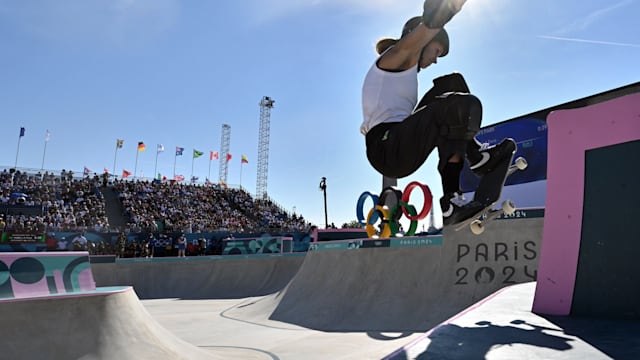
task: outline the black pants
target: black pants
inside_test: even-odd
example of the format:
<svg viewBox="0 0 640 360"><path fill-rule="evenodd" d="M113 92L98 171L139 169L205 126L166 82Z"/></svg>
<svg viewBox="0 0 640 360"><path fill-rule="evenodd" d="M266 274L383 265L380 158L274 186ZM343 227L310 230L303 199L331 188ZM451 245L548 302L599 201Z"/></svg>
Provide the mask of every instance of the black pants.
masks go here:
<svg viewBox="0 0 640 360"><path fill-rule="evenodd" d="M464 158L467 153L478 149L473 137L478 131L482 117L480 101L474 96L467 93L458 93L442 99L426 99L429 93L421 101L419 106L428 103L428 105L419 108L402 122L380 124L371 129L366 136L367 157L373 167L384 176L395 178L403 178L413 173L423 164L434 149L438 148L439 160L438 169L441 173L449 159L456 154ZM474 118L477 123L468 124L469 117Z"/></svg>

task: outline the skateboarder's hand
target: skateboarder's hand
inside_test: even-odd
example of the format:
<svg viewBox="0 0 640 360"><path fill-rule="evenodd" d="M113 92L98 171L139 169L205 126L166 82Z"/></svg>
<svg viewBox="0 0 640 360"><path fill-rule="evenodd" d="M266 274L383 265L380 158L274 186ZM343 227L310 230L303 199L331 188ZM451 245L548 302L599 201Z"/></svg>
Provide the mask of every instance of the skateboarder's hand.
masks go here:
<svg viewBox="0 0 640 360"><path fill-rule="evenodd" d="M458 13L466 1L467 0L425 0L423 8L423 24L429 28L442 28L445 24L451 20L454 15Z"/></svg>

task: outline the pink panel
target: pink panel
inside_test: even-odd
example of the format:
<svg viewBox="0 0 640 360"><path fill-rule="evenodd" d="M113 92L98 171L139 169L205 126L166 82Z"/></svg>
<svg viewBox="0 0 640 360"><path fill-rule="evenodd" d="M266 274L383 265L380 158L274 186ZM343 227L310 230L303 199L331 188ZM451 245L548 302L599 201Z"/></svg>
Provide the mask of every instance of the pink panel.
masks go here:
<svg viewBox="0 0 640 360"><path fill-rule="evenodd" d="M66 293L63 276L63 272L67 269L75 271L71 276L71 281L79 286L71 292L96 290L90 266L88 252L18 252L10 253L6 253L0 253L0 261L9 268L8 280L9 282L9 290L0 294L0 300L13 297L18 298L24 298L60 294ZM33 272L36 271L43 277L34 283L20 283L18 274L24 272ZM37 265L20 265L28 267L15 269L16 263L19 259L32 259L36 260ZM47 280L49 278L53 278L53 285L56 289L50 289ZM29 269L28 266L36 266L37 268ZM67 267L73 264L72 268ZM12 274L12 271L17 272Z"/></svg>
<svg viewBox="0 0 640 360"><path fill-rule="evenodd" d="M45 294L49 292L49 291L45 277L39 281L35 283L31 284L23 284L14 280L15 279L10 279L14 295L14 297L18 298L29 297L35 294Z"/></svg>
<svg viewBox="0 0 640 360"><path fill-rule="evenodd" d="M53 272L56 285L56 290L57 288L58 293L64 293L66 292L64 284L63 275L61 270L56 269Z"/></svg>
<svg viewBox="0 0 640 360"><path fill-rule="evenodd" d="M632 94L587 107L552 112L547 119L548 127L548 157L546 205L543 235L535 298L533 306L533 312L554 315L569 315L572 303L580 246L583 204L585 151L591 149L632 141L640 139L640 94Z"/></svg>
<svg viewBox="0 0 640 360"><path fill-rule="evenodd" d="M94 290L96 289L96 285L94 280L93 277L91 268L89 268L82 270L79 274L78 279L79 281L80 291L89 291Z"/></svg>

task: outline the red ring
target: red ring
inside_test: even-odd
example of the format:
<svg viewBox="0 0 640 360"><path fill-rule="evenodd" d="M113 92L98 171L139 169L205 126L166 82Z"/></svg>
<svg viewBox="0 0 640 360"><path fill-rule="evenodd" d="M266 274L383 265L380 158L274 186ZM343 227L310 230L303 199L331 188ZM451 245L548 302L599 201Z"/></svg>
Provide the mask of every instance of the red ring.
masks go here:
<svg viewBox="0 0 640 360"><path fill-rule="evenodd" d="M424 197L424 202L422 210L415 216L410 215L406 208L402 205L401 208L403 213L408 219L413 221L417 220L421 220L425 218L428 214L432 207L432 203L433 199L432 194L428 186L417 181L413 181L407 185L403 193L402 200L403 202L408 203L412 190L416 187L421 187Z"/></svg>

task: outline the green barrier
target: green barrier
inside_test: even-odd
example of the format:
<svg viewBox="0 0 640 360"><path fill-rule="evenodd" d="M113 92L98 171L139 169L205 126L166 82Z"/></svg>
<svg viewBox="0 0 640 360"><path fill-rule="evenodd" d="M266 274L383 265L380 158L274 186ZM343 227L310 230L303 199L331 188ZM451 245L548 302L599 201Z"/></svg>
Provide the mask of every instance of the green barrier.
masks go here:
<svg viewBox="0 0 640 360"><path fill-rule="evenodd" d="M366 248L389 248L412 247L437 246L441 246L443 241L442 235L438 235L436 236L424 236L416 237L412 236L404 237L398 237L386 239L364 239L344 241L320 242L312 243L309 248L310 251L343 250Z"/></svg>

